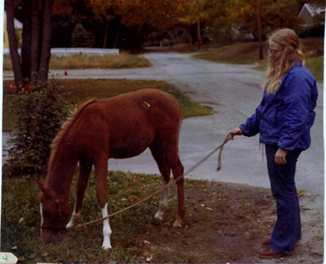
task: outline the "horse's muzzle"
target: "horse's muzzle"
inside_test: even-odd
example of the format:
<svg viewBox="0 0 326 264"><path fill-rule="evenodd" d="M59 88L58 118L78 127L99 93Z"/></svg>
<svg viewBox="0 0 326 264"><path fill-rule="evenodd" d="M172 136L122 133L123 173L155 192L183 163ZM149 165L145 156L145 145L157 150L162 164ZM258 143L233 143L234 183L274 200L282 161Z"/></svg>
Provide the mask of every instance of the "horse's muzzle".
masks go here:
<svg viewBox="0 0 326 264"><path fill-rule="evenodd" d="M57 234L59 230L51 229L41 229L41 237L42 241L46 244L53 243L57 241Z"/></svg>

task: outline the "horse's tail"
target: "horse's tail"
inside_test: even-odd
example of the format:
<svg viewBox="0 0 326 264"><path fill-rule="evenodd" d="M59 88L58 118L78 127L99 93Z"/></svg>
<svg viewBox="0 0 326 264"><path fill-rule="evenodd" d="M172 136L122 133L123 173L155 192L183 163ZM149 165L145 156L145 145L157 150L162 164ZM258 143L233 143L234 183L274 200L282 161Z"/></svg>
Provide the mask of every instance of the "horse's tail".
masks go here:
<svg viewBox="0 0 326 264"><path fill-rule="evenodd" d="M51 163L54 158L58 148L62 140L71 128L75 122L77 120L78 120L81 115L87 106L88 106L98 99L94 98L80 105L73 111L71 115L62 125L60 130L57 135L54 139L51 145L51 153L49 161L49 165Z"/></svg>

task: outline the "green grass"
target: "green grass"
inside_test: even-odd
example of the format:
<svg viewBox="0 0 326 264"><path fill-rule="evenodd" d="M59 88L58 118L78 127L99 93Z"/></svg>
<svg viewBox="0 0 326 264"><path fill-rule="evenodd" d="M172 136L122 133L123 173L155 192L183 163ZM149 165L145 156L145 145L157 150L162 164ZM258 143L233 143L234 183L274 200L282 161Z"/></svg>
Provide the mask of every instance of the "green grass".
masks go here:
<svg viewBox="0 0 326 264"><path fill-rule="evenodd" d="M258 64L253 69L262 71L266 70L267 60L268 56L265 42L263 45L263 60L259 60L259 43L255 42L249 43L237 43L224 46L214 49L209 49L205 52L199 53L192 56L214 62L232 64ZM322 38L311 38L307 39L301 39L302 49L305 54L306 58L306 65L311 71L315 77L318 82L323 82L323 54L324 42Z"/></svg>
<svg viewBox="0 0 326 264"><path fill-rule="evenodd" d="M123 52L119 54L99 55L88 55L80 54L68 56L58 56L52 55L50 61L50 70L67 69L94 69L98 68L105 69L140 68L145 67L150 67L151 63L147 59L141 56ZM4 55L3 69L6 71L11 71L12 67L10 57L9 55Z"/></svg>
<svg viewBox="0 0 326 264"><path fill-rule="evenodd" d="M196 57L214 62L226 63L231 64L251 64L259 61L259 43L237 43L235 44L227 45L210 51L197 54L193 55Z"/></svg>
<svg viewBox="0 0 326 264"><path fill-rule="evenodd" d="M314 76L318 82L323 83L324 73L323 75L324 65L324 56L321 56L317 57L307 58L306 61L305 65L314 75Z"/></svg>
<svg viewBox="0 0 326 264"><path fill-rule="evenodd" d="M12 180L4 179L3 183L2 216L2 252L11 252L18 257L20 263L146 263L211 263L217 260L228 263L230 253L239 257L248 256L248 250L241 248L235 254L233 242L222 249L214 244L223 239L234 237L234 232L238 233L239 239L257 240L261 239L261 235L267 233L265 225L261 223L264 218L263 214L258 213L257 209L248 205L258 198L260 202L269 194L268 190L246 192L245 190L237 191L238 187L229 187L221 183L189 180L185 181L186 202L187 214L181 229L171 229L177 210L176 188L173 183L169 200L169 206L166 212L162 223L153 223L153 217L157 210L160 197L155 196L120 215L110 217L110 224L113 232L111 238L112 250L107 252L101 250L102 238L102 226L101 222L78 229L61 231L59 235L60 240L54 244L44 245L40 239L40 220L38 196L39 191L36 182L32 180L16 179ZM161 179L156 175L146 175L117 172L110 172L108 184L109 214L113 213L130 205L139 199L145 198L161 188ZM92 173L84 199L81 223L101 218L100 209L96 199L95 178ZM74 207L75 191L75 181L74 179L70 199L70 208ZM243 234L242 228L252 228L250 236ZM252 246L251 241L247 241L248 247ZM267 204L273 203L269 197Z"/></svg>
<svg viewBox="0 0 326 264"><path fill-rule="evenodd" d="M212 108L198 104L193 101L187 96L182 93L171 85L163 81L143 80L112 79L92 79L80 80L76 79L70 80L59 80L62 86L62 93L68 92L67 105L68 103L72 109L79 104L92 98L107 98L121 94L141 89L148 88L160 89L173 95L178 100L182 110L183 118L213 114ZM3 112L3 131L9 131L13 129L12 121L14 117L10 111L9 104L10 99L9 96L10 92L8 88L9 84L12 84L12 81L4 81L3 84L4 89Z"/></svg>

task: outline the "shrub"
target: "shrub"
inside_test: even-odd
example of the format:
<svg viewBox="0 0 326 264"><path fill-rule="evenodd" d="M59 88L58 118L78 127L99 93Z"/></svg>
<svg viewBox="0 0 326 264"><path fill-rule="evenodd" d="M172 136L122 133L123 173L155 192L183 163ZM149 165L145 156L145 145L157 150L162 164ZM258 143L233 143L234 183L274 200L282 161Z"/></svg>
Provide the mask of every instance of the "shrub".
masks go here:
<svg viewBox="0 0 326 264"><path fill-rule="evenodd" d="M24 86L21 90L17 91L15 86L10 86L9 89L15 93L11 95L10 102L10 111L12 111L15 117L13 121L14 123L14 128L11 139L9 141L13 147L8 152L9 159L3 168L3 176L22 176L27 177L44 175L48 157L50 153L50 146L53 139L57 133L64 119L67 117L68 111L64 98L67 94L62 94L58 92L60 88L58 81L52 80L46 84L36 87L32 87L28 84Z"/></svg>
<svg viewBox="0 0 326 264"><path fill-rule="evenodd" d="M85 29L81 23L77 23L77 24L72 34L71 42L71 46L74 47L93 47L95 43L94 37L92 33L85 30Z"/></svg>

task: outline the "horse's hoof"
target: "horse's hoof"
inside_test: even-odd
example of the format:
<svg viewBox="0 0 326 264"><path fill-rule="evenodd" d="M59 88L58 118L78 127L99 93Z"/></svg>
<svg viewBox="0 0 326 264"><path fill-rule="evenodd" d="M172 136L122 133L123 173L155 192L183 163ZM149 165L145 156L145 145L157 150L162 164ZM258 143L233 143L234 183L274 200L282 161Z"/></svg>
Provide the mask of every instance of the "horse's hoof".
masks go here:
<svg viewBox="0 0 326 264"><path fill-rule="evenodd" d="M102 244L102 248L104 251L108 251L112 249L112 246L109 244L102 243L104 244Z"/></svg>
<svg viewBox="0 0 326 264"><path fill-rule="evenodd" d="M106 251L113 249L112 248L111 244L110 239L108 239L104 238L104 240L102 244L102 249L104 249Z"/></svg>
<svg viewBox="0 0 326 264"><path fill-rule="evenodd" d="M182 227L181 223L180 225L178 224L179 225L173 224L172 228L175 229L181 229Z"/></svg>
<svg viewBox="0 0 326 264"><path fill-rule="evenodd" d="M182 228L182 219L181 221L178 219L177 218L173 225L173 228Z"/></svg>
<svg viewBox="0 0 326 264"><path fill-rule="evenodd" d="M112 248L110 247L104 247L103 245L102 249L107 252L110 251L111 251Z"/></svg>
<svg viewBox="0 0 326 264"><path fill-rule="evenodd" d="M160 225L160 223L161 223L163 219L158 217L154 217L152 221L153 224L156 225Z"/></svg>

